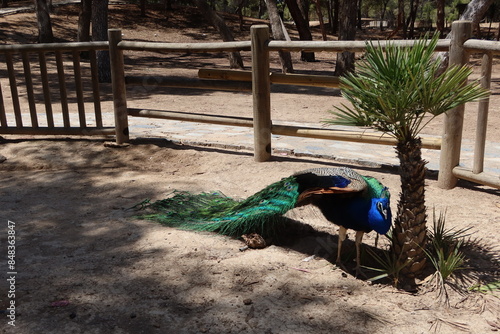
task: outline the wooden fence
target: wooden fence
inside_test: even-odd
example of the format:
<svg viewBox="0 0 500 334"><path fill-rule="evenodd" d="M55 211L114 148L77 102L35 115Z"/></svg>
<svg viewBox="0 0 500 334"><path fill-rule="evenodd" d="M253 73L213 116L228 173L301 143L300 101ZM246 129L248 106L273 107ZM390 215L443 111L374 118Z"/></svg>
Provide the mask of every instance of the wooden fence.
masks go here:
<svg viewBox="0 0 500 334"><path fill-rule="evenodd" d="M10 98L4 98L0 84L0 134L61 135L115 135L115 130L112 124L107 127L103 126L101 102L101 90L98 80L96 54L97 50L108 50L108 42L89 42L85 43L62 43L18 45L0 45L0 56L4 56L5 70L5 76L8 80L10 88ZM86 112L85 101L91 101L92 112ZM81 53L86 53L88 57L88 63L81 62ZM25 109L29 110L29 118L22 114ZM6 111L6 100L11 110ZM84 77L83 71L89 72ZM60 102L55 105L54 100ZM22 103L27 103L27 108ZM79 117L72 119L74 115Z"/></svg>
<svg viewBox="0 0 500 334"><path fill-rule="evenodd" d="M339 78L328 76L270 74L269 53L282 50L290 51L363 52L366 46L364 41L331 41L327 42L281 41L270 41L268 26L251 27L251 41L215 43L161 43L122 41L120 29L109 30L109 42L25 45L17 46L0 46L0 54L5 54L15 120L15 126L7 120L0 86L0 133L86 135L115 133L118 145L129 141L128 116L181 120L196 122L253 127L256 161L267 161L271 155L271 134L394 145L395 139L379 134L368 134L354 131L350 132L282 125L273 125L270 115L270 83L330 87L338 87ZM127 108L126 85L145 85L153 81L155 86L238 91L252 91L253 101L253 118L212 115L197 115L170 111ZM252 51L252 71L199 70L199 79L193 79L163 76L126 76L123 53L130 50L168 52L215 52ZM500 177L483 172L484 149L489 99L480 101L474 165L471 170L459 167L464 108L460 107L448 113L442 139L423 138L423 147L441 150L439 186L443 188L453 188L459 178L494 187L500 188ZM466 64L469 52L484 53L482 86L489 88L491 77L492 56L500 53L500 43L474 40L469 40L471 28L470 22L454 22L453 29L455 38L451 40L439 40L436 51L450 51L450 64ZM96 71L95 51L108 49L110 53L114 112L115 121L114 128L103 127ZM47 126L39 126L34 100L30 95L30 78L28 53L38 54L41 74ZM56 64L63 122L62 126L56 126L52 120L53 116L50 106L50 90L44 68L44 55L54 51ZM94 104L95 124L88 126L83 105L83 90L81 81L79 52L83 50L90 51L90 66ZM61 52L71 52L78 109L79 123L76 127L70 123L65 87L65 76L61 59ZM12 56L15 52L21 55L31 118L31 127L23 123L16 88L16 78ZM410 46L414 41L390 41L399 45ZM383 47L387 41L381 41L379 46Z"/></svg>

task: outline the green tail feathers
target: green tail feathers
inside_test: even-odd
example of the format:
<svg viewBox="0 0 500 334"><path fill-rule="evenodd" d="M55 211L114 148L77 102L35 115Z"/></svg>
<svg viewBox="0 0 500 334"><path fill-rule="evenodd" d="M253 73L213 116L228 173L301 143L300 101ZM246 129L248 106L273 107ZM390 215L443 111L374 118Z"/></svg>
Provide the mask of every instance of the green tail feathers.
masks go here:
<svg viewBox="0 0 500 334"><path fill-rule="evenodd" d="M216 232L220 234L237 237L247 233L258 233L265 237L271 236L277 232L280 223L283 219L283 214L295 207L299 193L298 188L299 186L294 177L289 177L270 185L261 191L242 201L238 201L228 197L219 192L193 194L186 192L174 192L172 197L140 206L152 212L138 217L140 218L155 221L168 226L191 230Z"/></svg>

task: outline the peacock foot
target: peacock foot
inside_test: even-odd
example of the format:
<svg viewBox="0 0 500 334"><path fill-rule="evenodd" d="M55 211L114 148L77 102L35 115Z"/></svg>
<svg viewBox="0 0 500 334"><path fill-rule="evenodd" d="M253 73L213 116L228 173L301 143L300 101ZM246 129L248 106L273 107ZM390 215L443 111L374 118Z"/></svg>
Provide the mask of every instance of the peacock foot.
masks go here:
<svg viewBox="0 0 500 334"><path fill-rule="evenodd" d="M368 277L361 268L361 266L357 264L355 268L355 277L358 278L361 276L365 279L369 278Z"/></svg>

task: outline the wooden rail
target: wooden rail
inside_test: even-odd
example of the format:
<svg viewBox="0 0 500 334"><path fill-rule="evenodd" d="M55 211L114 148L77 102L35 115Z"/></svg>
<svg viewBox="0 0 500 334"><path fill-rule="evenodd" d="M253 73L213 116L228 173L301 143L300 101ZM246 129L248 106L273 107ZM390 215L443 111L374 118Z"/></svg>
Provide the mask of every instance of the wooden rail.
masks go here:
<svg viewBox="0 0 500 334"><path fill-rule="evenodd" d="M198 43L172 43L150 42L121 41L118 46L119 49L124 50L147 51L184 52L200 53L207 52L224 52L247 51L251 50L251 41L231 42ZM120 29L112 29L109 31L118 30Z"/></svg>
<svg viewBox="0 0 500 334"><path fill-rule="evenodd" d="M0 45L0 53L10 53L31 52L61 52L76 51L101 50L109 50L108 42L104 41L98 42L81 42L59 43L52 43L30 44L22 44Z"/></svg>
<svg viewBox="0 0 500 334"><path fill-rule="evenodd" d="M291 136L311 138L332 140L354 142L383 145L395 146L397 142L394 138L388 135L376 132L370 132L350 131L327 129L322 129L307 127L303 127L283 125L272 125L272 134ZM440 150L441 146L441 138L422 138L422 146L423 148Z"/></svg>
<svg viewBox="0 0 500 334"><path fill-rule="evenodd" d="M364 52L366 49L366 41L269 41L267 51L287 51L328 52L342 52L346 51L355 52ZM374 46L385 48L388 43L395 45L406 47L411 46L415 43L415 40L397 40L393 41L373 41ZM448 51L450 46L450 40L440 40L436 47L436 51Z"/></svg>
<svg viewBox="0 0 500 334"><path fill-rule="evenodd" d="M231 91L252 91L252 86L251 82L241 81L226 81L206 80L202 80L195 78L191 78L175 76L125 76L125 83L128 85L151 86L156 87L172 87L179 88L202 89L214 90Z"/></svg>
<svg viewBox="0 0 500 334"><path fill-rule="evenodd" d="M338 88L340 81L338 77L325 75L315 75L293 74L287 74L272 72L270 74L270 82L274 84L295 85L332 88ZM204 69L200 69L198 72L198 77L205 79L225 80L236 81L245 81L252 82L252 71L232 70Z"/></svg>
<svg viewBox="0 0 500 334"><path fill-rule="evenodd" d="M459 166L453 168L452 172L455 177L461 179L466 180L488 186L500 189L500 178L498 175L494 175L489 173L482 172L478 173L474 173L472 170Z"/></svg>
<svg viewBox="0 0 500 334"><path fill-rule="evenodd" d="M340 52L344 51L363 52L367 44L362 41L269 41L269 27L262 25L251 27L251 41L215 43L161 43L122 41L120 29L109 29L109 42L63 43L24 45L0 45L0 57L4 56L6 79L10 87L9 96L12 104L7 114L4 96L0 81L0 133L11 134L98 135L116 134L117 144L129 141L128 116L158 118L249 127L254 129L255 159L260 162L269 159L271 152L271 134L393 145L395 139L376 133L366 133L281 125L272 123L270 115L270 84L280 84L338 88L339 82L338 77L328 76L269 73L269 52L280 51ZM236 91L252 91L253 101L253 118L192 114L170 111L127 108L126 85L159 86ZM251 51L253 71L240 71L209 69L201 69L198 73L199 78L191 79L172 76L125 76L123 52L128 50L141 51L178 52L186 53ZM423 148L441 149L439 185L444 188L452 188L459 178L499 188L499 177L483 173L489 98L479 102L477 134L473 169L469 170L459 167L463 109L458 108L448 114L443 138L423 138ZM450 51L450 63L455 64L467 64L469 53L483 53L482 86L489 89L491 78L492 56L500 53L500 43L467 39L470 23L458 21L453 24L454 35L461 38L439 41L436 51ZM109 128L103 126L97 70L96 51L110 50L115 127ZM94 124L88 124L85 96L92 96ZM58 86L57 93L60 103L60 111L56 112L52 100L54 79ZM71 105L68 94L76 95L76 108L77 124L73 124ZM44 98L42 102L45 117L41 119L38 110L40 103L33 92L40 89ZM23 83L26 88L27 107L22 106L18 89ZM83 70L80 51L88 51L90 56L87 66ZM390 41L396 45L411 46L415 41ZM71 56L71 70L67 72L68 64L63 61L66 54ZM90 70L90 84L83 84L85 71ZM388 41L376 41L374 45L384 48ZM83 88L91 86L91 92L86 92ZM36 82L33 78L39 73L40 77ZM75 87L68 92L69 83ZM35 74L34 64L40 68ZM69 75L74 81L68 81Z"/></svg>
<svg viewBox="0 0 500 334"><path fill-rule="evenodd" d="M136 117L143 117L174 120L213 124L233 126L253 127L253 118L213 115L193 113L188 113L175 111L155 110L131 108L128 108L128 115Z"/></svg>

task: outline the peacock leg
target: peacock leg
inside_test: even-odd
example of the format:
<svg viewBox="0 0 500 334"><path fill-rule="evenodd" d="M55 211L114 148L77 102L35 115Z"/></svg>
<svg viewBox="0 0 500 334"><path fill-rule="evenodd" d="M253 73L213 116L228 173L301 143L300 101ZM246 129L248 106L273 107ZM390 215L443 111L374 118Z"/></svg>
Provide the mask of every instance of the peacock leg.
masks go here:
<svg viewBox="0 0 500 334"><path fill-rule="evenodd" d="M342 264L341 257L341 251L342 243L346 238L347 233L347 229L342 226L339 227L338 244L338 249L336 263L337 265L341 265Z"/></svg>
<svg viewBox="0 0 500 334"><path fill-rule="evenodd" d="M364 232L362 231L357 231L355 236L356 254L356 268L355 266L356 273L356 277L360 274L366 277L366 275L362 272L361 267L361 262L360 258L361 254L360 253L361 243L363 238Z"/></svg>

